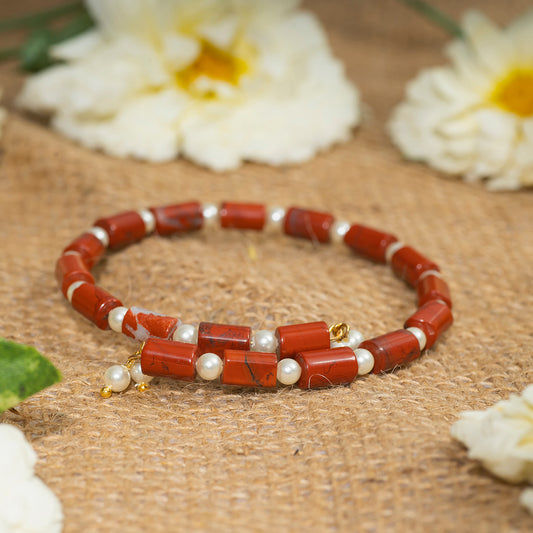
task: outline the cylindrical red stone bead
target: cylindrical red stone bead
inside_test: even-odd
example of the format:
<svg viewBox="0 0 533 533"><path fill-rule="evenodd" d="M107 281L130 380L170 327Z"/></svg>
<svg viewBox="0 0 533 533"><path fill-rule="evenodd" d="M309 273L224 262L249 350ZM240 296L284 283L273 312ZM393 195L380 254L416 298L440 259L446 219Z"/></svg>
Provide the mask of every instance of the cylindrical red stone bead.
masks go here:
<svg viewBox="0 0 533 533"><path fill-rule="evenodd" d="M453 316L451 310L445 303L434 300L428 302L418 309L412 316L408 318L404 325L405 328L410 327L416 327L422 330L426 336L426 349L431 348L441 334L451 326L453 322Z"/></svg>
<svg viewBox="0 0 533 533"><path fill-rule="evenodd" d="M306 389L351 383L356 377L358 372L358 364L354 351L348 347L340 347L322 350L304 351L295 355L294 358L300 365L302 369L302 373L300 379L297 384L300 388Z"/></svg>
<svg viewBox="0 0 533 533"><path fill-rule="evenodd" d="M250 350L251 329L249 327L234 325L218 324L206 322L201 322L198 327L198 349L200 354L209 352L214 353L222 357L225 350Z"/></svg>
<svg viewBox="0 0 533 533"><path fill-rule="evenodd" d="M372 372L376 374L387 371L406 364L418 358L421 352L418 339L410 332L403 329L394 331L378 337L364 341L359 345L358 349L365 349L369 351L373 354L375 363Z"/></svg>
<svg viewBox="0 0 533 533"><path fill-rule="evenodd" d="M449 288L446 282L438 276L432 274L425 276L417 282L416 288L418 297L418 306L420 307L432 300L442 300L452 309L452 303Z"/></svg>
<svg viewBox="0 0 533 533"><path fill-rule="evenodd" d="M84 283L73 291L71 303L73 308L88 319L97 325L101 329L109 329L107 315L113 308L122 306L122 302L106 291L97 286L88 283Z"/></svg>
<svg viewBox="0 0 533 533"><path fill-rule="evenodd" d="M70 251L76 251L80 254L86 266L89 270L98 262L105 252L105 248L101 241L92 233L84 233L64 249L63 253Z"/></svg>
<svg viewBox="0 0 533 533"><path fill-rule="evenodd" d="M55 276L64 296L67 297L67 291L69 286L76 281L84 281L91 284L94 284L94 278L87 268L80 254L76 252L67 252L60 257L56 263Z"/></svg>
<svg viewBox="0 0 533 533"><path fill-rule="evenodd" d="M392 255L391 264L392 268L396 275L414 287L422 273L428 270L433 270L440 271L439 267L434 263L409 246L405 246Z"/></svg>
<svg viewBox="0 0 533 533"><path fill-rule="evenodd" d="M381 263L386 263L386 251L389 245L399 240L394 235L382 232L362 225L353 224L344 237L344 242L358 254Z"/></svg>
<svg viewBox="0 0 533 533"><path fill-rule="evenodd" d="M324 321L319 322L305 323L278 327L275 332L278 342L278 354L281 359L293 356L299 352L327 349L330 348L330 336L328 326Z"/></svg>
<svg viewBox="0 0 533 533"><path fill-rule="evenodd" d="M200 229L203 225L202 205L198 202L190 202L159 207L151 207L150 210L155 218L156 227L155 232L162 236L186 232Z"/></svg>
<svg viewBox="0 0 533 533"><path fill-rule="evenodd" d="M223 202L219 213L220 217L221 226L225 228L251 229L256 230L262 230L264 226L266 218L266 210L264 205L260 204L253 204L237 203Z"/></svg>
<svg viewBox="0 0 533 533"><path fill-rule="evenodd" d="M94 225L102 228L109 234L109 248L113 248L122 247L140 240L146 235L146 226L141 216L135 211L129 211L109 217L97 220Z"/></svg>
<svg viewBox="0 0 533 533"><path fill-rule="evenodd" d="M171 338L176 328L179 326L180 322L177 318L166 316L138 307L131 307L125 314L122 325L122 332L126 335L142 342L151 337L156 337L166 339Z"/></svg>
<svg viewBox="0 0 533 533"><path fill-rule="evenodd" d="M182 343L164 339L150 338L144 344L141 354L141 369L144 374L152 376L168 377L180 380L189 381L195 380L196 372L195 366L196 362L196 345L187 343Z"/></svg>
<svg viewBox="0 0 533 533"><path fill-rule="evenodd" d="M294 207L290 207L286 214L284 224L284 232L291 236L309 239L313 241L324 242L329 242L330 238L329 233L330 228L334 221L334 217L331 214L318 212Z"/></svg>
<svg viewBox="0 0 533 533"><path fill-rule="evenodd" d="M270 353L263 353L239 350L225 350L223 356L224 363L221 383L228 385L236 385L254 387L275 387L277 383L277 359L276 354Z"/></svg>

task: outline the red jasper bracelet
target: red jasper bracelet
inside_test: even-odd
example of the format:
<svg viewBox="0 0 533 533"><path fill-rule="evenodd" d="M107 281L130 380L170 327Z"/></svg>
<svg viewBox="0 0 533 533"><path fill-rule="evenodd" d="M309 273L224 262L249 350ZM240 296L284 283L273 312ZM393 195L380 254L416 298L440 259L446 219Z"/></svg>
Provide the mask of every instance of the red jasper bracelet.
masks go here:
<svg viewBox="0 0 533 533"><path fill-rule="evenodd" d="M143 343L141 347L124 365L114 365L106 371L101 392L103 397L125 390L133 379L140 391L148 389L148 383L155 375L190 381L198 376L206 381L220 378L221 384L268 388L295 384L305 389L350 383L359 375L385 372L419 358L422 350L431 348L441 334L452 324L451 301L448 286L442 278L438 266L392 235L361 225L336 220L329 214L293 207L286 210L279 207L267 208L263 205L224 202L221 206L190 202L129 212L97 220L92 228L66 247L56 265L56 277L63 294L73 308L102 329L110 328ZM197 326L182 324L180 320L136 307L127 308L116 298L96 285L90 271L108 249L117 249L138 241L151 233L165 236L197 230L218 223L223 227L253 230L278 229L287 235L322 242L343 242L356 253L377 262L391 264L394 273L416 289L419 309L405 321L404 328L368 340L345 324L326 325L325 321L281 326L274 331L260 330L253 334L250 327L202 322Z"/></svg>

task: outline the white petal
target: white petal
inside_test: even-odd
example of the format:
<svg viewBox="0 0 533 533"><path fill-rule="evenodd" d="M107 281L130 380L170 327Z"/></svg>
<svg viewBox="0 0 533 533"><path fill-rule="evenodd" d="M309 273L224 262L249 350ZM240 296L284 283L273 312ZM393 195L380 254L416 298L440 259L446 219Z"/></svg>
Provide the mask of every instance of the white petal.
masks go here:
<svg viewBox="0 0 533 533"><path fill-rule="evenodd" d="M73 38L51 47L50 53L53 58L66 61L70 61L82 58L88 54L92 53L98 46L102 44L102 37L100 32L96 30L90 30L79 35Z"/></svg>
<svg viewBox="0 0 533 533"><path fill-rule="evenodd" d="M24 481L30 479L33 475L35 465L37 457L32 447L26 440L22 432L12 425L6 424L0 424L0 476L3 481L2 486L9 488L10 483L14 484L20 481Z"/></svg>
<svg viewBox="0 0 533 533"><path fill-rule="evenodd" d="M156 162L167 161L176 157L179 152L179 133L178 122L187 105L187 99L177 91L166 91L133 99L123 105L118 113L110 119L92 120L83 117L77 118L70 115L58 114L52 124L65 135L90 148L100 149L111 155L122 157L130 156Z"/></svg>

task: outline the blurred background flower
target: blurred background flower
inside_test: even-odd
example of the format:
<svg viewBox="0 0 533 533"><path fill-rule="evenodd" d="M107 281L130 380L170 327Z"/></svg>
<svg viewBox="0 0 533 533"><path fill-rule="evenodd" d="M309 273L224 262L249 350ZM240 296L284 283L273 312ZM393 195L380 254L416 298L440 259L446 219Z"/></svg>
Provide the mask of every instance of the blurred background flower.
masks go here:
<svg viewBox="0 0 533 533"><path fill-rule="evenodd" d="M447 49L451 65L423 70L408 86L405 100L395 109L389 124L389 130L393 140L406 158L424 162L436 169L472 181L484 180L487 187L493 190L510 190L533 185L533 9L502 31L480 12L466 13L462 23L462 37L451 43Z"/></svg>
<svg viewBox="0 0 533 533"><path fill-rule="evenodd" d="M182 155L200 164L219 171L236 168L245 160L277 165L302 162L335 143L346 140L359 119L358 91L345 77L343 67L332 55L322 28L313 15L298 8L298 0L184 0L178 1L150 0L88 0L86 4L96 24L95 28L51 48L52 58L63 62L28 78L18 100L20 106L34 112L51 116L51 123L58 131L84 145L120 157L130 156L151 161L166 161Z"/></svg>
<svg viewBox="0 0 533 533"><path fill-rule="evenodd" d="M452 436L462 442L468 449L469 458L479 460L487 470L498 477L512 483L524 483L533 484L533 385L529 385L521 395L513 395L507 400L501 401L484 411L468 411L461 413L460 419L452 426L451 431ZM533 489L531 486L522 493L521 501L533 514Z"/></svg>

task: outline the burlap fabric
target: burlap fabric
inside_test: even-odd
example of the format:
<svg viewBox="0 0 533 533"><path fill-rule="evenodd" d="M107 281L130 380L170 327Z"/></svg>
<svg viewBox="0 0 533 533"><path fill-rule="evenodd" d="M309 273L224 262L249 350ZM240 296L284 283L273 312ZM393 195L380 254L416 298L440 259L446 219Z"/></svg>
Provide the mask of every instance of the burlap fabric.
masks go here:
<svg viewBox="0 0 533 533"><path fill-rule="evenodd" d="M484 472L449 435L449 428L461 410L486 407L533 382L532 325L533 258L531 192L497 194L447 179L423 166L404 162L387 139L384 126L393 104L400 100L405 82L424 66L443 62L444 35L395 1L363 2L315 0L307 4L324 22L334 49L362 91L366 118L352 140L298 167L270 168L251 164L219 176L181 160L161 166L116 159L80 148L17 111L11 103L22 78L11 63L2 68L0 82L6 89L5 103L11 111L2 141L0 172L0 218L3 239L0 257L1 336L34 345L63 371L64 382L22 403L19 417L7 412L0 420L21 427L39 455L38 473L63 501L66 533L97 531L161 532L176 531L416 531L531 531L533 519L518 503L520 487L508 486ZM99 217L129 209L190 199L260 201L330 210L341 217L389 230L440 264L454 294L456 324L433 349L409 367L390 374L357 380L352 386L313 391L293 389L265 392L160 380L144 395L131 391L104 401L98 393L107 366L122 361L136 346L114 333L101 331L71 310L58 291L53 275L54 263L64 246ZM398 328L414 309L414 294L384 267L353 257L348 251L264 235L218 231L174 239L151 238L111 256L95 270L99 283L127 303L178 316L187 321L209 320L268 328L300 321L349 321L369 337ZM521 12L529 1L475 3L503 24ZM4 13L44 5L31 1L1 6ZM463 8L461 1L439 3L457 17Z"/></svg>

